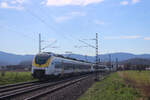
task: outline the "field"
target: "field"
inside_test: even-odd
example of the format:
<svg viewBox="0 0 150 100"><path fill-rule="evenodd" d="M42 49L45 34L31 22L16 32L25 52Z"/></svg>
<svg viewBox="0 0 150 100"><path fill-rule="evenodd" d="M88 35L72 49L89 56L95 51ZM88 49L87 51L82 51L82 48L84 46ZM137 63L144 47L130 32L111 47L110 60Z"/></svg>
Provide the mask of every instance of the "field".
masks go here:
<svg viewBox="0 0 150 100"><path fill-rule="evenodd" d="M31 72L6 72L5 75L2 75L2 72L0 72L0 85L3 85L16 83L20 82L33 81L34 80L32 76L31 77Z"/></svg>
<svg viewBox="0 0 150 100"><path fill-rule="evenodd" d="M140 71L142 72L136 71L120 71L122 72L117 72L113 73L108 76L103 80L95 83L86 93L81 96L78 100L149 100L150 94L150 71Z"/></svg>
<svg viewBox="0 0 150 100"><path fill-rule="evenodd" d="M144 100L149 100L150 98L150 71L140 71L142 72L136 71L127 71L123 72L118 72L119 76L123 78L126 84L129 85L138 91L139 91L141 96L142 96L141 99Z"/></svg>

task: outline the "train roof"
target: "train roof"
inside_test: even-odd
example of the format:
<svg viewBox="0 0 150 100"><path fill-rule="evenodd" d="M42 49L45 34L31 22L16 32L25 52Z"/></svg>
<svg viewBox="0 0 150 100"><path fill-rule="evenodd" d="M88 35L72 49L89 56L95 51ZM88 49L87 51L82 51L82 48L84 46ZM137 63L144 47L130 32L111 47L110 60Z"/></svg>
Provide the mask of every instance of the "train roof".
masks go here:
<svg viewBox="0 0 150 100"><path fill-rule="evenodd" d="M63 58L73 60L82 62L94 64L94 63L82 60L76 59L77 58L66 57L62 55L53 53L51 52L43 52L39 54L43 54L42 53L53 55L52 56Z"/></svg>
<svg viewBox="0 0 150 100"><path fill-rule="evenodd" d="M76 58L66 57L62 55L53 53L51 52L42 52L41 55L43 53L48 54L53 56L62 58L66 59L70 59L71 60L83 62L92 64L96 65L96 63L86 61L77 59ZM103 65L99 64L99 66L105 66L107 65Z"/></svg>

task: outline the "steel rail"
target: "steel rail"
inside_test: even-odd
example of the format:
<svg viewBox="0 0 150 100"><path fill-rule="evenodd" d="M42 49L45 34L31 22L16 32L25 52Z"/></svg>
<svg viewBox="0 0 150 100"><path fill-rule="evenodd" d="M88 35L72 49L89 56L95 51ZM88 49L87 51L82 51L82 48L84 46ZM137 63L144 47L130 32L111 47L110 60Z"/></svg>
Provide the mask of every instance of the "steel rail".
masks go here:
<svg viewBox="0 0 150 100"><path fill-rule="evenodd" d="M43 96L54 92L64 88L78 82L87 78L89 76L84 76L86 77L82 77L78 79L74 80L64 83L61 84L55 87L50 89L50 90L45 91L38 94L34 95L31 97L24 99L25 100L36 100L38 98Z"/></svg>
<svg viewBox="0 0 150 100"><path fill-rule="evenodd" d="M7 88L9 87L22 85L26 84L40 82L38 81L31 81L27 82L23 82L14 84L11 84L0 86L0 89Z"/></svg>
<svg viewBox="0 0 150 100"><path fill-rule="evenodd" d="M36 81L38 82L36 82L32 83L34 82L26 84L16 85L11 87L7 87L0 89L0 96L2 92L3 94L5 92L14 90L27 87L30 86L41 84L43 82Z"/></svg>
<svg viewBox="0 0 150 100"><path fill-rule="evenodd" d="M42 84L38 85L29 87L16 90L4 93L0 95L0 100L7 100L13 97L24 94L25 93L26 93L38 90L44 88L53 86L66 82L74 79L78 77L72 77L74 78L59 81L48 83L44 83L41 85Z"/></svg>

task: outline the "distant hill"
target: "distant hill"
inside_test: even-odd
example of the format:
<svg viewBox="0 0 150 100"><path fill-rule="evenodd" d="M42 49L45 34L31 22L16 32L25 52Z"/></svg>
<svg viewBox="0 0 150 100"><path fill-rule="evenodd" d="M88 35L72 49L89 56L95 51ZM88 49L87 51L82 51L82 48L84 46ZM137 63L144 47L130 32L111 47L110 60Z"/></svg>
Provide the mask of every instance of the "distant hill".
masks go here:
<svg viewBox="0 0 150 100"><path fill-rule="evenodd" d="M17 65L18 64L22 61L31 60L33 59L33 55L18 55L10 53L7 53L0 51L0 65Z"/></svg>
<svg viewBox="0 0 150 100"><path fill-rule="evenodd" d="M119 61L122 61L130 59L137 58L150 59L150 54L145 54L137 55L129 53L112 53L110 54L111 56L112 61L115 61L117 57ZM107 59L108 61L109 57L109 54L103 54L105 55L101 55L100 58L103 60Z"/></svg>
<svg viewBox="0 0 150 100"><path fill-rule="evenodd" d="M7 53L0 51L0 65L16 65L22 63L26 64L24 63L28 62L26 63L31 64L32 60L34 55L18 55L10 53ZM137 55L129 53L113 53L109 54L103 54L98 56L100 57L101 61L109 61L109 55L111 55L111 60L114 61L115 61L117 57L118 59L118 61L122 61L130 59L137 58L150 59L150 54ZM95 57L93 56L87 56L76 54L61 54L63 55L67 57L67 56L78 59L83 60L89 60L87 61L93 62L95 61Z"/></svg>
<svg viewBox="0 0 150 100"><path fill-rule="evenodd" d="M7 65L7 63L2 61L0 61L0 66Z"/></svg>
<svg viewBox="0 0 150 100"><path fill-rule="evenodd" d="M78 54L63 54L63 56L77 59L82 60L86 60L92 62L96 61L95 60L95 57L91 56L86 56Z"/></svg>
<svg viewBox="0 0 150 100"><path fill-rule="evenodd" d="M130 59L120 62L121 64L125 64L138 65L150 65L150 59L136 58L132 58L134 59Z"/></svg>
<svg viewBox="0 0 150 100"><path fill-rule="evenodd" d="M32 60L27 60L29 61L25 60L27 61L22 61L18 64L21 65L31 66L32 64Z"/></svg>
<svg viewBox="0 0 150 100"><path fill-rule="evenodd" d="M116 58L118 58L118 61L122 61L130 59L137 58L150 59L150 54L134 55L136 54L126 53L109 53L111 54L103 54L99 55L99 57L102 62L105 61L109 61L109 55L111 56L111 60L114 61L116 61ZM78 58L76 59L86 60L86 57L88 61L90 61L94 62L95 61L95 57L91 56L86 56L88 57L81 55L75 54L68 54L64 56L68 56L69 55L69 57Z"/></svg>

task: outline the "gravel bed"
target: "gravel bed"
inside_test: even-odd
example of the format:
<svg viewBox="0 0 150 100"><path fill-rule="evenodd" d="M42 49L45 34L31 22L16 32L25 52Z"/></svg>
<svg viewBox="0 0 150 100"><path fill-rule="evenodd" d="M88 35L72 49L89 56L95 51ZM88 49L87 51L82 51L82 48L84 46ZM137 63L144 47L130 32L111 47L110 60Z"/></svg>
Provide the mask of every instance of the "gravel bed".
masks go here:
<svg viewBox="0 0 150 100"><path fill-rule="evenodd" d="M84 80L78 82L62 89L53 93L45 95L46 96L41 97L38 99L36 100L77 100L77 98L83 94L94 82L94 78L95 77L91 76L90 77Z"/></svg>
<svg viewBox="0 0 150 100"><path fill-rule="evenodd" d="M88 76L90 77L86 79L73 84L58 91L54 92L50 94L48 94L44 96L37 99L35 100L77 100L77 98L83 94L94 82L94 79L93 74L92 76ZM40 89L39 90L27 93L17 96L11 97L13 98L9 98L9 100L24 100L24 99L32 96L36 94L38 94L42 92L50 89L56 87L54 86L50 87L48 87Z"/></svg>
<svg viewBox="0 0 150 100"><path fill-rule="evenodd" d="M35 91L35 90L31 92L20 94L22 95L15 96L8 99L10 100L24 100L26 98L30 97L34 95L42 92L50 89L56 86L51 86L53 87L47 87L39 89Z"/></svg>

